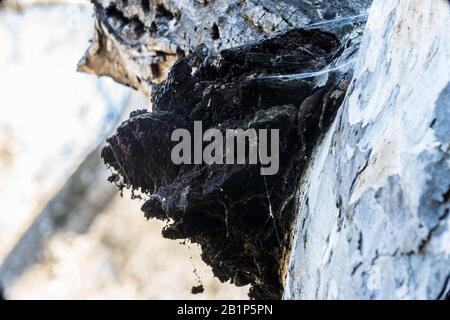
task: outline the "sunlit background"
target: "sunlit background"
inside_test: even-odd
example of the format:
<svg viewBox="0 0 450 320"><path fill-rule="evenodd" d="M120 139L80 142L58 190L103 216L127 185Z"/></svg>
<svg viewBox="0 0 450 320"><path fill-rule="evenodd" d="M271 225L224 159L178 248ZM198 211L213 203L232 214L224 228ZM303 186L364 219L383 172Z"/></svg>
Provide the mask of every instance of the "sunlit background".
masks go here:
<svg viewBox="0 0 450 320"><path fill-rule="evenodd" d="M139 209L141 204L139 200L130 201L127 193L122 199L115 188L106 182L108 173L99 157L100 144L132 109L150 108L149 103L143 96L106 78L101 78L76 72L76 66L88 46L93 29L93 11L87 0L44 1L40 0L11 0L0 4L0 280L6 299L169 299L246 298L247 289L219 283L201 260L198 246L163 239L160 234L162 224L156 221L146 221ZM206 292L198 295L191 295L191 287L203 284Z"/></svg>

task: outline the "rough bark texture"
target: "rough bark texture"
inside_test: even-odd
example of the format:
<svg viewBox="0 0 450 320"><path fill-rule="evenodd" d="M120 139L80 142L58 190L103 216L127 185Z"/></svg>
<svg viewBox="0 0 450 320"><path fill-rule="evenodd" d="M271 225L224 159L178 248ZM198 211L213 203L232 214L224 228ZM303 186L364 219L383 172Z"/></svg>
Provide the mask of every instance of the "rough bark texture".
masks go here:
<svg viewBox="0 0 450 320"><path fill-rule="evenodd" d="M322 144L318 147L306 173L302 179L293 248L288 269L284 295L285 299L360 299L442 299L448 295L450 274L450 154L450 17L450 5L448 1L391 0L374 2L361 46L355 74L344 104Z"/></svg>
<svg viewBox="0 0 450 320"><path fill-rule="evenodd" d="M108 76L149 94L151 85L154 112L136 111L108 141L102 155L106 163L117 172L110 179L121 186L142 190L149 198L143 208L146 216L171 220L163 232L164 237L189 239L202 245L204 259L222 281L231 281L238 285L252 283L251 298L318 298L443 298L449 290L449 238L448 223L450 179L448 150L449 70L448 1L377 0L373 7L356 68L356 75L350 85L360 33L354 27L365 20L364 10L371 1L316 1L314 11L309 1L130 1L93 1L98 15L94 42L80 63L80 69ZM264 181L255 166L173 166L170 161L170 133L180 127L192 130L193 120L202 120L205 128L280 128L280 173ZM347 98L335 117L348 88ZM292 27L291 31L273 34ZM295 218L294 230L289 229Z"/></svg>
<svg viewBox="0 0 450 320"><path fill-rule="evenodd" d="M221 50L242 45L258 39L269 33L321 22L343 17L352 17L356 20L364 20L364 11L372 0L316 1L312 2L300 0L247 0L187 0L91 0L95 7L97 20L92 44L79 64L80 71L109 76L121 83L128 85L149 95L152 84L160 82L165 79L170 68L177 59L196 50L201 44L214 54Z"/></svg>

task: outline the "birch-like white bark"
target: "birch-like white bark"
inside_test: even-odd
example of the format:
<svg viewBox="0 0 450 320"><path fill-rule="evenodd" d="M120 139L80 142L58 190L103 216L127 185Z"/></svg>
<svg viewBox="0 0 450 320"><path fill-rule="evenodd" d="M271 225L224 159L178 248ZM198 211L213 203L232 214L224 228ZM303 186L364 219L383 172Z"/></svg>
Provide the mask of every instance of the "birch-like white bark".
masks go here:
<svg viewBox="0 0 450 320"><path fill-rule="evenodd" d="M372 6L359 54L353 81L347 94L346 100L326 137L318 147L308 169L301 182L298 213L290 259L286 274L284 299L442 299L449 293L450 265L450 32L450 2L445 0L430 1L416 0L376 0Z"/></svg>

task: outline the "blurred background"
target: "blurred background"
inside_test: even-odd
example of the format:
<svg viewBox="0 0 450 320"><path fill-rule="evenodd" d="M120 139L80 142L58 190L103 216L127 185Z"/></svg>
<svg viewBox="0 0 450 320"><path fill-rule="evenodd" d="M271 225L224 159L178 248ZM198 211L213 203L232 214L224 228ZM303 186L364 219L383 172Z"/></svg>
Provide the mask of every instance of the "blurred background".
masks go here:
<svg viewBox="0 0 450 320"><path fill-rule="evenodd" d="M210 269L201 261L199 249L196 245L163 239L160 234L163 224L153 220L147 221L139 210L143 200L130 200L130 195L126 193L121 197L115 187L106 181L108 173L99 156L99 151L106 136L110 135L118 124L134 109L151 108L148 101L138 93L111 80L77 72L76 67L88 46L93 30L93 11L87 0L0 0L0 281L2 296L9 299L245 299L248 288L238 288L228 284L222 284L212 277ZM192 286L204 285L205 292L197 295L190 294Z"/></svg>

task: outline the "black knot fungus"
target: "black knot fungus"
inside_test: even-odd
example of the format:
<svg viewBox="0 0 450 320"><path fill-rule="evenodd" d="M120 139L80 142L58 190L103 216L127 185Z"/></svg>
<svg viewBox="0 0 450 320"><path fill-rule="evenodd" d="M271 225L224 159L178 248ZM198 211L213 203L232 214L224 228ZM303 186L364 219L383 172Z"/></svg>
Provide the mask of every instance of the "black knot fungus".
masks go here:
<svg viewBox="0 0 450 320"><path fill-rule="evenodd" d="M290 238L290 229L294 220L297 185L310 154L335 116L345 94L351 75L349 71L341 70L336 63L345 65L346 61L336 60L345 47L335 34L315 29L295 29L252 44L223 51L219 57L213 57L203 48L176 63L165 81L155 87L152 94L154 112L136 111L108 140L102 154L104 160L115 172L111 180L117 183L119 174L124 186L142 191L149 197L142 209L147 218L155 218L169 222L162 232L164 237L171 239L187 239L201 246L203 261L212 267L214 275L222 281L229 281L239 286L251 284L249 296L255 299L278 299L282 296L281 274ZM203 130L215 128L223 132L228 129L279 129L279 169L276 175L261 175L259 165L245 163L237 165L175 164L171 161L171 135L174 129L183 128L192 133L194 121L202 121ZM329 65L332 71L324 72Z"/></svg>

